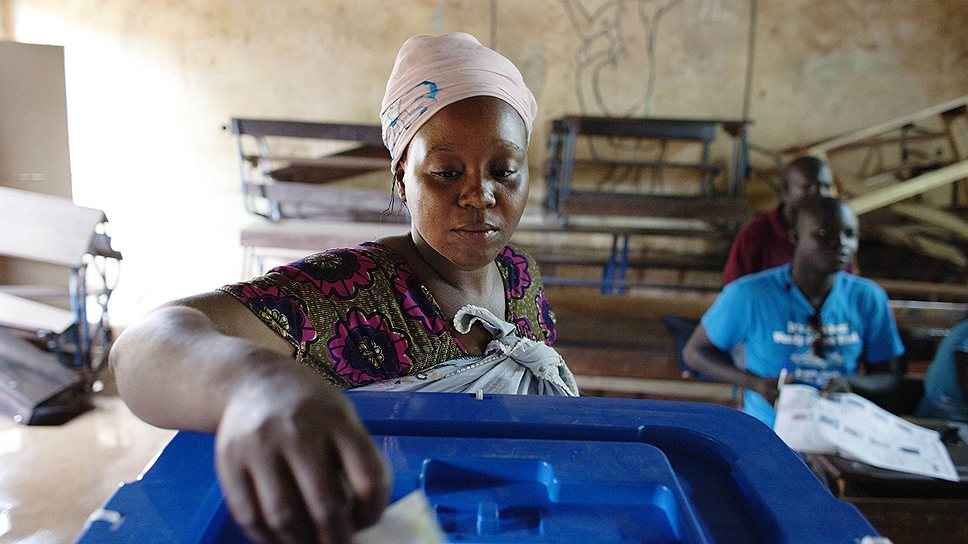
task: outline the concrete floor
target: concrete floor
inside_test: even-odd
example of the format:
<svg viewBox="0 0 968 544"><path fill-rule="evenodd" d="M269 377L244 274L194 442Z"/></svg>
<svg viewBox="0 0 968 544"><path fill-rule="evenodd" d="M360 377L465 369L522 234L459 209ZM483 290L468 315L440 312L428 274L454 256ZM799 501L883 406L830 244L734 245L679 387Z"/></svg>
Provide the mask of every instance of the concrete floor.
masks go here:
<svg viewBox="0 0 968 544"><path fill-rule="evenodd" d="M170 439L175 431L159 429L137 419L109 387L94 397L95 408L61 425L41 427L20 425L5 417L0 417L0 544L40 544L73 542L80 534L90 514L104 504L121 483L134 480Z"/></svg>

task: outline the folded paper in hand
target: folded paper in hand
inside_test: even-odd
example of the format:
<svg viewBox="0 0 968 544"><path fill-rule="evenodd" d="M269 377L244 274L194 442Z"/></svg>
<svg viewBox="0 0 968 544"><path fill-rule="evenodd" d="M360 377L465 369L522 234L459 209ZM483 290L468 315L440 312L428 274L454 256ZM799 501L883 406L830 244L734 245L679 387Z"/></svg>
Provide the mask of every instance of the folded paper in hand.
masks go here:
<svg viewBox="0 0 968 544"><path fill-rule="evenodd" d="M390 542L401 544L445 544L446 540L424 492L418 489L390 505L384 512L380 520L374 525L356 534L353 540L354 544L384 544Z"/></svg>
<svg viewBox="0 0 968 544"><path fill-rule="evenodd" d="M777 415L774 430L791 449L806 453L834 453L878 467L955 481L959 479L951 457L936 431L913 424L882 409L863 397L850 393L836 394L824 399L816 388L804 385L787 385L782 388L776 405Z"/></svg>

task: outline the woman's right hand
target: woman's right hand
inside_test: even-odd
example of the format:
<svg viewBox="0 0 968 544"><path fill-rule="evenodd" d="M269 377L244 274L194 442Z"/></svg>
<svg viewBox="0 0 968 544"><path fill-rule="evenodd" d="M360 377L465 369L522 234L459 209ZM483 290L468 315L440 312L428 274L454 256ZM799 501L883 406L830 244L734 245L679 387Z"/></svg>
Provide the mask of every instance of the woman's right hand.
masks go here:
<svg viewBox="0 0 968 544"><path fill-rule="evenodd" d="M248 377L232 391L217 430L216 447L216 466L226 501L234 518L250 537L259 542L305 542L338 543L350 542L354 530L368 526L378 520L387 503L390 491L390 472L345 395L307 368L296 365L290 359L277 365L268 365L269 370Z"/></svg>

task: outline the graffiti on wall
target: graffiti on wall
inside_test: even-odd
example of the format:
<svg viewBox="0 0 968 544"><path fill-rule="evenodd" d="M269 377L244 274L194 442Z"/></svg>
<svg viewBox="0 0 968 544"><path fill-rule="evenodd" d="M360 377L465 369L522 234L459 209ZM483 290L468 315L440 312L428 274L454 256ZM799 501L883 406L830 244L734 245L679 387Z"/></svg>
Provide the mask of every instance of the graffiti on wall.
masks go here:
<svg viewBox="0 0 968 544"><path fill-rule="evenodd" d="M655 86L655 67L656 42L662 17L682 4L681 0L611 0L593 7L582 0L561 0L573 29L581 41L577 47L575 57L576 91L581 112L600 112L607 116L630 117L649 116ZM610 92L621 79L626 96Z"/></svg>

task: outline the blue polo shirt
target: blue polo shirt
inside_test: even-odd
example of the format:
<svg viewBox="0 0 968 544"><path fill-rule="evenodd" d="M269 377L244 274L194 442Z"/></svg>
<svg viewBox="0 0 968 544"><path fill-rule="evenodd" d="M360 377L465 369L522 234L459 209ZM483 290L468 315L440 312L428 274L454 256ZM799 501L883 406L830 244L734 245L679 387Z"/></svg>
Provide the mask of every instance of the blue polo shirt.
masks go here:
<svg viewBox="0 0 968 544"><path fill-rule="evenodd" d="M746 369L755 375L774 377L785 367L792 373L795 382L822 387L833 375L855 375L860 359L875 364L903 354L904 349L884 290L872 281L843 272L838 272L831 290L819 311L823 345L822 357L814 353L816 330L810 323L815 310L793 282L788 264L743 277L727 285L701 320L709 338L717 348L729 352L742 344ZM757 393L747 390L744 394L744 410L772 427L775 417L773 406Z"/></svg>

